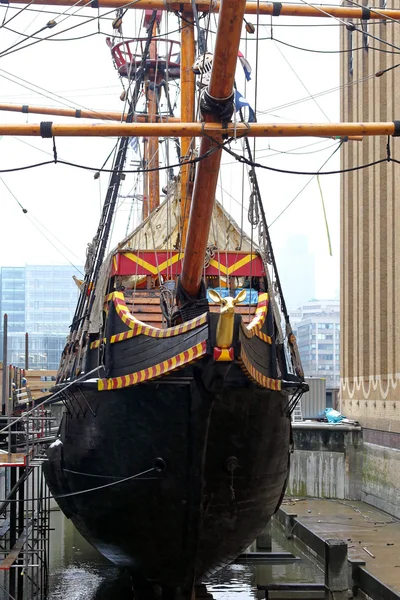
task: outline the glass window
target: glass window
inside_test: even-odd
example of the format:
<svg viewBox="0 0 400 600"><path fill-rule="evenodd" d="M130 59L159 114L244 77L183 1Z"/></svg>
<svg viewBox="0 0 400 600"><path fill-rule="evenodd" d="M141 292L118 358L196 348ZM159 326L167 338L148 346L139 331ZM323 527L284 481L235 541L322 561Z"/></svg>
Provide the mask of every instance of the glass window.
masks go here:
<svg viewBox="0 0 400 600"><path fill-rule="evenodd" d="M368 52L369 41L368 30L368 21L364 19L365 20L361 20L361 26L363 33L363 46L364 50Z"/></svg>
<svg viewBox="0 0 400 600"><path fill-rule="evenodd" d="M350 76L354 75L353 74L353 42L352 33L354 33L350 30L347 30L347 34L348 50L349 50L348 55L348 71Z"/></svg>

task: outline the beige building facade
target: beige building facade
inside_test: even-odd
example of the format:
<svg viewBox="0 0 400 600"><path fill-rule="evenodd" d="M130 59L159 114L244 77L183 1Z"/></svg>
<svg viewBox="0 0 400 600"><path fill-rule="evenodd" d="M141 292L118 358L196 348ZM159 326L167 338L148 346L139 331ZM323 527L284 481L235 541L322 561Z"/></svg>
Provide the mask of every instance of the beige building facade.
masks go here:
<svg viewBox="0 0 400 600"><path fill-rule="evenodd" d="M363 498L395 514L400 514L400 165L385 160L381 164L342 175L341 184L341 410L347 417L359 420L364 429ZM400 68L391 70L378 77L374 75L400 62L399 51L364 34L368 33L400 48L400 24L395 22L377 23L365 20L353 23L364 33L343 28L341 42L341 102L341 121L392 121L400 118ZM360 142L350 141L343 144L341 155L341 169L347 169L386 159L389 151L391 156L400 159L400 138L369 137Z"/></svg>

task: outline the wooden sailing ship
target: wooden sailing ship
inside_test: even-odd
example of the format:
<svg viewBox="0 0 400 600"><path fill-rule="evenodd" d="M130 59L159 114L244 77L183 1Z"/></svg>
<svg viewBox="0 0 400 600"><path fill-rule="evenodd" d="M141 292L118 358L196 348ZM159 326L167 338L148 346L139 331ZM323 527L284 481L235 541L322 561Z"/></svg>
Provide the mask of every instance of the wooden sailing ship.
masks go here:
<svg viewBox="0 0 400 600"><path fill-rule="evenodd" d="M46 471L48 483L64 513L71 518L83 535L114 563L131 568L136 586L144 580L160 585L164 589L190 596L193 585L211 572L229 563L253 540L279 506L286 487L291 446L290 414L294 401L305 389L296 347L288 320L284 323L271 286L271 247L257 248L214 200L222 150L212 141L204 137L198 154L210 156L196 165L184 165L178 178L169 187L167 198L160 206L158 168L144 175L143 223L103 262L100 247L93 246L93 261L88 267L70 337L61 362L56 386L66 406L58 440L49 450ZM157 110L156 92L163 80L182 76L181 120L194 121L195 91L193 27L182 36L182 50L169 41L163 57L158 57L157 12L147 11L144 22L148 37L109 43L117 71L136 85L126 121L134 121L136 100L141 83L147 92L147 122L155 123ZM242 25L244 2L228 1L221 16L209 87L203 93L202 102L213 106L203 115L206 120L231 117L237 50L221 59L228 33L237 48ZM111 206L123 167L128 138L123 138L105 206ZM144 164L158 167L150 158L158 155L158 137L150 137L146 143ZM195 154L190 138L182 138L183 164ZM102 238L113 217L109 211L102 220L97 239ZM209 233L212 219L219 231L219 237ZM83 493L94 484L94 492Z"/></svg>
<svg viewBox="0 0 400 600"><path fill-rule="evenodd" d="M80 532L115 564L130 568L137 588L156 583L168 595L190 597L194 584L236 558L265 526L282 501L288 477L291 447L290 413L306 387L275 264L256 175L252 174L253 193L261 214L260 240L257 246L234 223L215 198L224 135L240 135L341 135L398 134L399 124L268 125L231 123L234 80L244 13L286 14L290 6L277 3L249 3L242 0L224 0L214 9L219 11L218 31L211 69L199 103L201 122L195 123L195 14L190 3L170 7L182 11L181 49L171 44L162 59L157 55L157 11L166 9L161 0L138 1L132 8L146 8L147 37L109 44L119 74L129 80L132 88L128 111L122 115L107 113L106 118L127 121L90 128L47 124L0 128L0 133L40 134L45 137L81 132L91 135L122 134L99 227L89 252L85 277L67 345L62 356L55 391L66 407L57 442L49 448L46 475L50 487L64 513L72 520ZM107 258L105 253L131 135L147 136L145 164L158 153L158 135L181 135L182 169L169 188L167 197L160 205L158 168L144 168L143 221ZM171 115L159 123L156 92L164 79L181 79L181 120ZM147 93L147 113L137 115L136 104L144 85ZM315 8L294 6L291 13L321 16ZM339 7L328 10L340 14L359 10ZM195 135L202 137L198 155L192 142ZM209 228L213 220L219 230L219 237ZM99 113L87 111L82 116L98 118ZM52 112L47 109L31 107L30 112ZM198 8L207 12L209 5L199 4ZM397 17L396 11L380 11ZM64 108L53 114L69 114Z"/></svg>

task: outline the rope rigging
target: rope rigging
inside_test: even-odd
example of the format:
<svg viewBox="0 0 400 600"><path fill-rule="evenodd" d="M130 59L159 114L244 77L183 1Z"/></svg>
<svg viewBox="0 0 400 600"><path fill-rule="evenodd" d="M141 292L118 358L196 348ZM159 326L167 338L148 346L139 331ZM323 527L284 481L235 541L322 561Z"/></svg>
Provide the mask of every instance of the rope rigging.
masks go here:
<svg viewBox="0 0 400 600"><path fill-rule="evenodd" d="M129 137L120 139L106 196L97 232L90 245L88 245L87 262L85 269L85 277L70 330L68 349L72 352L76 349L79 342L79 350L73 362L80 368L81 353L86 343L86 336L89 324L88 320L94 301L98 276L105 254L111 229L126 157L129 140ZM158 14L154 10L150 22L149 31L141 62L137 72L132 98L129 103L129 110L127 116L127 122L133 121L136 106L144 78L146 61L149 55L152 32L152 27ZM67 350L64 360L64 364L60 365L60 379L67 376L71 366Z"/></svg>

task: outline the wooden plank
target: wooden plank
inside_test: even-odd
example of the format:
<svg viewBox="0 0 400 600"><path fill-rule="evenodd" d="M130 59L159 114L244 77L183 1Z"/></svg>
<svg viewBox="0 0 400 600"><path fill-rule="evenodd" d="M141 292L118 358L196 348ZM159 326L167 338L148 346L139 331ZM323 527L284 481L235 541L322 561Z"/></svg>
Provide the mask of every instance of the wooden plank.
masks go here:
<svg viewBox="0 0 400 600"><path fill-rule="evenodd" d="M26 462L26 453L13 453L9 454L8 452L0 453L0 466L25 466Z"/></svg>
<svg viewBox="0 0 400 600"><path fill-rule="evenodd" d="M146 324L149 325L152 323L158 327L162 327L162 315L153 313L132 313L137 319ZM245 324L249 323L253 320L254 316L255 315L242 314L242 318Z"/></svg>
<svg viewBox="0 0 400 600"><path fill-rule="evenodd" d="M132 290L126 290L124 291L124 295L126 300L132 298L138 297L149 298L158 298L160 297L160 293L158 289L150 290L141 289L136 291Z"/></svg>
<svg viewBox="0 0 400 600"><path fill-rule="evenodd" d="M160 305L156 306L148 305L144 306L135 306L134 309L134 314L149 313L157 313L161 314L161 309Z"/></svg>
<svg viewBox="0 0 400 600"><path fill-rule="evenodd" d="M139 353L137 353L133 343L130 347L118 347L118 344L113 345L113 353L112 357L115 365L111 370L111 377L122 376L148 368L176 356L203 341L205 337L204 329L200 328L189 332L185 335L168 338L149 338L148 348Z"/></svg>
<svg viewBox="0 0 400 600"><path fill-rule="evenodd" d="M159 297L141 297L136 296L133 298L126 298L126 303L128 306L143 305L141 304L148 305L160 305L160 301Z"/></svg>
<svg viewBox="0 0 400 600"><path fill-rule="evenodd" d="M6 557L0 564L0 570L8 570L11 568L21 552L29 534L31 526L29 526L28 530L24 530L9 553Z"/></svg>
<svg viewBox="0 0 400 600"><path fill-rule="evenodd" d="M162 323L163 317L161 313L158 314L154 313L140 313L134 312L133 315L134 316L139 320L145 322L147 325L149 321L154 322Z"/></svg>
<svg viewBox="0 0 400 600"><path fill-rule="evenodd" d="M10 527L10 519L6 518L6 519L0 521L0 537L3 537L8 531Z"/></svg>

